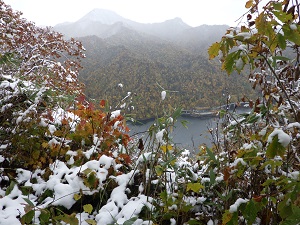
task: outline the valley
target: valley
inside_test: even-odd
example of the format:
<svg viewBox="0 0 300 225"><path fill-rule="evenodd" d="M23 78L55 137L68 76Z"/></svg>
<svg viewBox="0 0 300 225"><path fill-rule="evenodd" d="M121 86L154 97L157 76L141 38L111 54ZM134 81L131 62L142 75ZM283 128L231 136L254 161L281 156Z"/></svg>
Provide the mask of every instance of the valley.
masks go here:
<svg viewBox="0 0 300 225"><path fill-rule="evenodd" d="M54 29L65 34L67 38L72 37L79 39L83 44L86 50L86 57L82 62L83 68L80 73L79 80L85 84L85 93L89 100L106 100L113 109L121 106L124 111L137 119L147 119L155 116L162 106L160 95L162 90L167 90L167 96L163 103L175 107L180 107L191 110L198 107L216 107L225 104L228 95L230 94L232 102L240 101L244 95L253 97L254 93L248 83L248 78L242 75L236 74L228 75L220 70L218 61L208 61L207 49L213 42L219 40L229 26L223 25L191 27L178 18L155 24L143 24L125 19L110 11L96 9L91 12L75 23L57 25Z"/></svg>

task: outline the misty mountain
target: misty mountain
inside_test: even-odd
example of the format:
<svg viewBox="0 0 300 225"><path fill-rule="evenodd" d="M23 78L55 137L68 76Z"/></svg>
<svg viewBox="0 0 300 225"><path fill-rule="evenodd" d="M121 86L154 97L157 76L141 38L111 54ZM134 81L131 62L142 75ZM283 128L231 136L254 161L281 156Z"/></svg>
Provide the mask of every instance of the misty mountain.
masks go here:
<svg viewBox="0 0 300 225"><path fill-rule="evenodd" d="M134 34L138 33L143 38L152 39L155 37L161 39L161 41L169 41L175 44L195 53L200 53L206 56L206 49L214 42L220 39L228 27L227 25L204 25L196 27L192 27L183 22L182 19L178 18L171 19L160 23L154 23L150 24L140 23L127 19L119 15L112 11L103 9L94 9L76 22L59 24L54 27L55 30L64 34L66 38L75 37L83 37L93 35L103 38L107 38L116 35L121 36L125 30ZM133 39L137 42L136 38Z"/></svg>
<svg viewBox="0 0 300 225"><path fill-rule="evenodd" d="M164 103L176 106L181 106L186 109L218 106L226 103L226 93L230 93L232 101L236 101L246 94L253 94L247 83L247 78L236 74L229 76L225 75L220 69L220 65L208 60L207 49L213 42L219 40L229 26L223 25L212 26L204 25L195 28L186 24L179 18L170 19L161 23L145 24L135 22L122 17L111 11L95 9L74 23L60 24L53 28L69 37L77 37L83 44L86 49L86 57L82 62L83 69L80 73L79 78L86 86L85 92L88 98L98 100L105 99L113 106L119 105L121 100L129 92L134 93L132 103L135 107L136 118L142 119L153 117L157 111L157 104L160 100L161 87L172 91L172 95L168 93ZM118 83L122 83L124 88L119 88Z"/></svg>
<svg viewBox="0 0 300 225"><path fill-rule="evenodd" d="M117 33L120 28L125 27L130 29L136 31L166 39L173 39L180 34L186 30L192 28L181 20L180 18L171 19L161 23L156 23L148 24L140 23L124 18L113 12L109 10L99 9L95 9L90 12L77 21L72 23L67 23L55 25L53 29L64 34L68 37L82 37L90 35L95 35L102 38L106 38Z"/></svg>

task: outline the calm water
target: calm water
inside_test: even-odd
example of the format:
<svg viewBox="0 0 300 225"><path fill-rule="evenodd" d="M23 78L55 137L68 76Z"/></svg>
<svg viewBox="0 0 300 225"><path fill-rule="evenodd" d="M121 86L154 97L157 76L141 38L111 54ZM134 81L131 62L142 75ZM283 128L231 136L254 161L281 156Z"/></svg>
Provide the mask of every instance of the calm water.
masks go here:
<svg viewBox="0 0 300 225"><path fill-rule="evenodd" d="M176 124L172 134L171 135L175 144L179 147L181 147L198 152L200 144L205 144L209 147L213 146L212 145L212 136L208 131L209 127L215 129L220 122L218 117L209 118L209 117L204 118L186 117L180 117ZM140 133L147 131L150 126L154 123L154 119L142 124L128 124L129 128L131 129L130 134L133 135L138 133L137 138L145 138L146 133L142 134ZM248 107L243 109L238 109L237 112L240 113L245 113L251 111ZM182 119L183 120L187 121L187 125L188 129L181 124Z"/></svg>
<svg viewBox="0 0 300 225"><path fill-rule="evenodd" d="M208 131L208 128L215 128L218 118L204 118L184 117L180 117L176 123L173 131L171 135L175 144L179 147L183 147L188 149L197 151L199 146L204 143L211 147L211 141L212 137ZM141 132L147 131L150 126L154 123L154 120L150 120L145 123L141 124L128 124L129 128L131 129L130 134L132 135L138 133L140 133L136 136L143 138L146 134L141 134ZM187 121L187 128L183 126L181 121Z"/></svg>

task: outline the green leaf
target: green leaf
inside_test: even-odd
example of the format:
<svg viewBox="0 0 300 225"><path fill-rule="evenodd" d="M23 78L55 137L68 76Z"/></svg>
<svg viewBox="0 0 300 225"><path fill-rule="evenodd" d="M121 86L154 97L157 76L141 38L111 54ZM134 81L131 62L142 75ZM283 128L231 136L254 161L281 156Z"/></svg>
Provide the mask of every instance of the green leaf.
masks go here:
<svg viewBox="0 0 300 225"><path fill-rule="evenodd" d="M199 221L194 219L190 219L187 224L190 225L199 225Z"/></svg>
<svg viewBox="0 0 300 225"><path fill-rule="evenodd" d="M255 204L255 202L251 199L247 204L245 210L243 211L243 215L245 219L246 219L248 224L253 224L255 222L257 215L258 209Z"/></svg>
<svg viewBox="0 0 300 225"><path fill-rule="evenodd" d="M92 172L92 169L88 168L83 171L81 172L86 175L87 175Z"/></svg>
<svg viewBox="0 0 300 225"><path fill-rule="evenodd" d="M210 171L210 184L213 185L215 183L216 177L215 173L212 168Z"/></svg>
<svg viewBox="0 0 300 225"><path fill-rule="evenodd" d="M158 165L156 167L155 165L155 170L157 175L160 176L163 174L164 168L163 170L162 166Z"/></svg>
<svg viewBox="0 0 300 225"><path fill-rule="evenodd" d="M285 23L292 20L292 14L288 14L282 11L275 11L274 9L273 13L278 19L284 23Z"/></svg>
<svg viewBox="0 0 300 225"><path fill-rule="evenodd" d="M214 154L210 149L210 148L207 147L206 150L207 153L211 160L212 160L217 164L218 164L218 160L216 158Z"/></svg>
<svg viewBox="0 0 300 225"><path fill-rule="evenodd" d="M85 212L91 214L93 209L93 206L91 204L87 204L83 206L84 213Z"/></svg>
<svg viewBox="0 0 300 225"><path fill-rule="evenodd" d="M181 115L182 111L182 108L180 107L176 109L172 116L175 120L177 118Z"/></svg>
<svg viewBox="0 0 300 225"><path fill-rule="evenodd" d="M191 190L196 193L198 193L200 190L201 189L205 188L204 187L201 183L188 183L187 186L187 191Z"/></svg>
<svg viewBox="0 0 300 225"><path fill-rule="evenodd" d="M277 38L278 46L283 50L287 49L286 48L286 38L280 33L277 34Z"/></svg>
<svg viewBox="0 0 300 225"><path fill-rule="evenodd" d="M62 221L68 224L73 225L78 225L79 223L78 219L76 218L76 214L74 213L70 214L72 215L65 214L54 217L55 220Z"/></svg>
<svg viewBox="0 0 300 225"><path fill-rule="evenodd" d="M240 56L241 51L235 51L237 52L233 52L229 54L228 54L223 63L222 68L225 69L228 74L231 74L235 68L236 59L237 60L238 60Z"/></svg>
<svg viewBox="0 0 300 225"><path fill-rule="evenodd" d="M275 56L271 58L273 59L273 61L279 60L284 61L289 61L290 59L286 57L280 56Z"/></svg>
<svg viewBox="0 0 300 225"><path fill-rule="evenodd" d="M29 206L34 207L35 207L33 203L27 198L23 198L25 202L26 201L27 202Z"/></svg>
<svg viewBox="0 0 300 225"><path fill-rule="evenodd" d="M6 190L5 193L6 196L9 195L14 188L16 184L16 182L15 181L11 181L10 184Z"/></svg>
<svg viewBox="0 0 300 225"><path fill-rule="evenodd" d="M50 214L50 212L48 210L44 209L43 210L42 208L41 213L39 217L41 225L45 225L49 224Z"/></svg>
<svg viewBox="0 0 300 225"><path fill-rule="evenodd" d="M35 211L33 210L31 210L29 211L21 217L21 223L24 224L31 224L32 221L35 214Z"/></svg>
<svg viewBox="0 0 300 225"><path fill-rule="evenodd" d="M292 214L289 216L288 216L286 220L280 223L280 225L292 225L299 224L300 222L300 208L296 206L293 206L292 209Z"/></svg>
<svg viewBox="0 0 300 225"><path fill-rule="evenodd" d="M133 217L123 223L123 225L131 225L139 218L135 217Z"/></svg>
<svg viewBox="0 0 300 225"><path fill-rule="evenodd" d="M219 113L221 119L222 117L223 119L224 115L226 115L226 110L220 110Z"/></svg>
<svg viewBox="0 0 300 225"><path fill-rule="evenodd" d="M296 43L294 44L300 45L300 32L299 34L298 30L292 30L288 24L284 24L282 27L284 34L285 37L292 42Z"/></svg>
<svg viewBox="0 0 300 225"><path fill-rule="evenodd" d="M188 129L188 128L187 124L190 123L186 120L181 120L181 123L184 128Z"/></svg>
<svg viewBox="0 0 300 225"><path fill-rule="evenodd" d="M266 156L270 158L274 158L277 154L278 155L282 157L284 156L285 151L285 147L282 146L280 142L279 144L278 134L274 135L271 144L270 142L267 148L266 155Z"/></svg>
<svg viewBox="0 0 300 225"><path fill-rule="evenodd" d="M210 59L212 59L219 55L220 45L220 43L218 42L216 42L210 46L208 50L209 58Z"/></svg>

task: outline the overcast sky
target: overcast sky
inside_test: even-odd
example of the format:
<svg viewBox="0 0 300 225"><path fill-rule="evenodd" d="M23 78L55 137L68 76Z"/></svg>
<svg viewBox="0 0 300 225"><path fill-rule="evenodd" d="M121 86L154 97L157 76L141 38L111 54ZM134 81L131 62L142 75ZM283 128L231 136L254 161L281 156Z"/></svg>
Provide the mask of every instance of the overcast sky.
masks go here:
<svg viewBox="0 0 300 225"><path fill-rule="evenodd" d="M148 23L162 22L169 19L179 17L186 23L193 27L205 24L225 24L233 26L237 24L236 20L247 10L244 7L246 0L4 0L5 3L11 5L13 9L23 12L23 16L27 19L34 22L38 25L42 25L53 26L59 23L66 22L72 22L76 21L95 8L109 9L126 18L137 22Z"/></svg>

